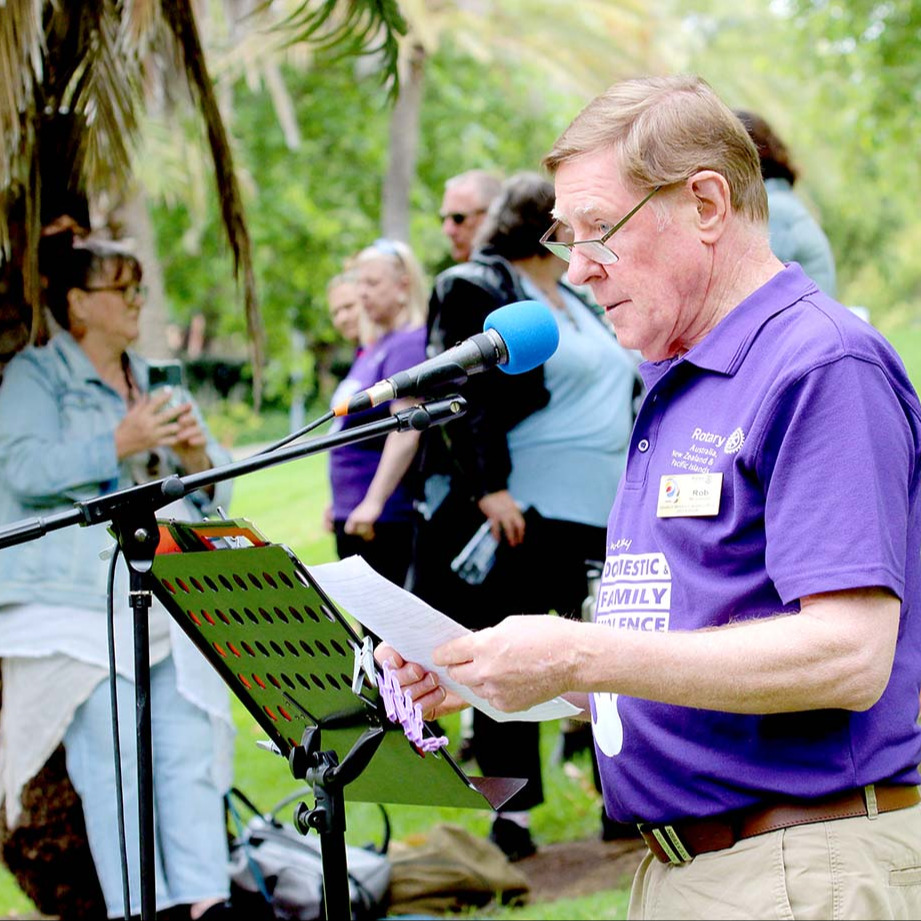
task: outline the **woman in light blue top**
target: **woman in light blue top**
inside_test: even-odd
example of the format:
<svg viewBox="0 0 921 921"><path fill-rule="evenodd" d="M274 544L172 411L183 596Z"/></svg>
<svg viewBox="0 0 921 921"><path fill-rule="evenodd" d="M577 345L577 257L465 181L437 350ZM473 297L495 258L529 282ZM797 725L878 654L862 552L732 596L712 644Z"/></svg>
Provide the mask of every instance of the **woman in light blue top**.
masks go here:
<svg viewBox="0 0 921 921"><path fill-rule="evenodd" d="M553 312L561 332L558 350L543 366L543 385L549 397L505 433L511 469L504 488L496 488L480 498L477 506L500 541L493 567L477 590L476 601L457 618L473 629L494 625L511 614L555 612L561 616L578 617L588 589L586 561L604 559L607 516L623 471L633 420L633 401L637 384L636 357L622 348L601 313L562 280L566 264L541 244L541 235L553 221L554 185L538 174L526 172L508 178L490 208L476 241L496 266L515 279L520 295L544 302ZM538 723L497 722L477 711L474 715L473 751L484 776L526 777L528 785L505 804L493 823L491 836L512 860L527 856L536 848L528 829L530 808L542 801ZM488 421L470 433L496 438L496 426ZM465 456L457 450L453 459L462 471ZM462 444L449 427L445 434L453 445Z"/></svg>
<svg viewBox="0 0 921 921"><path fill-rule="evenodd" d="M531 277L523 273L522 286L527 297L546 302L553 308L560 329L560 343L554 355L544 364L544 379L551 398L546 408L529 416L509 432L508 441L513 463L508 490L522 506L534 508L545 518L578 523L599 528L606 527L608 500L612 504L624 466L633 420L631 400L637 364L632 354L619 345L614 336L603 331L597 315L569 286L558 279L555 288L541 289ZM546 261L556 270L555 259Z"/></svg>
<svg viewBox="0 0 921 921"><path fill-rule="evenodd" d="M169 407L170 393L149 394L147 364L128 348L136 340L142 299L139 263L117 245L80 236L66 228L43 239L40 252L48 304L61 329L45 347L28 347L8 364L0 392L0 521L6 523L73 510L74 503L169 474L202 471L228 458L209 435L195 405L188 398ZM135 737L133 636L126 567L120 559L114 590L116 661L130 906L124 906L110 709L106 616L107 554L113 542L104 524L56 529L39 538L0 550L0 653L2 657L3 707L0 716L0 791L10 829L20 820L22 789L63 741L68 774L82 801L88 841L110 918L140 911ZM230 785L233 732L226 686L156 600L149 614L155 856L154 879L158 912L184 905L187 918L231 919L223 795ZM213 494L195 493L161 511L162 516L198 521L217 504L229 500L229 488L218 486Z"/></svg>
<svg viewBox="0 0 921 921"><path fill-rule="evenodd" d="M763 117L751 112L737 109L735 113L742 122L758 150L762 174L768 196L770 245L773 253L784 263L797 262L822 291L832 297L836 295L836 270L834 256L828 239L820 225L793 188L799 175L786 146Z"/></svg>

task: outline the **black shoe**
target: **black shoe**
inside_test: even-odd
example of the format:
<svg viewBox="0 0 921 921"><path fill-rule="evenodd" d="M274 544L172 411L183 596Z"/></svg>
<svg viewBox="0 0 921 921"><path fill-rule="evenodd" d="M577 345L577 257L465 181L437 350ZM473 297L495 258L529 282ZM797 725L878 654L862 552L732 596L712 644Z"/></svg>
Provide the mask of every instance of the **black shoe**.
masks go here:
<svg viewBox="0 0 921 921"><path fill-rule="evenodd" d="M510 862L515 862L530 856L537 852L537 848L532 839L529 829L512 820L500 817L495 818L488 838L503 851Z"/></svg>

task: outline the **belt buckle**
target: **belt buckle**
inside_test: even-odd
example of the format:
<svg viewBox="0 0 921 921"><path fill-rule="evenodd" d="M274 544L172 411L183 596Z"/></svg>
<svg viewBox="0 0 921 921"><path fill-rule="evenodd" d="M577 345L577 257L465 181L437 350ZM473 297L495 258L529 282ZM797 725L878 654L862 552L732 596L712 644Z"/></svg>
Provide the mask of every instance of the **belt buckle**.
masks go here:
<svg viewBox="0 0 921 921"><path fill-rule="evenodd" d="M638 827L641 833L651 834L657 842L671 865L681 865L691 861L693 856L682 841L676 829L672 825L656 826L646 823L640 823Z"/></svg>

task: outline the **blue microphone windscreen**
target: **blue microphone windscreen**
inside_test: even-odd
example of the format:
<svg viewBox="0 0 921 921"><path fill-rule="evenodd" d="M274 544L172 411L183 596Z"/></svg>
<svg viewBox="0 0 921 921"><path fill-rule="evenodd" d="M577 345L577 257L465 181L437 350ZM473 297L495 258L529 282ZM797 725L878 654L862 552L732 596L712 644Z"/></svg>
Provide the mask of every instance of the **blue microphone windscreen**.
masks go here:
<svg viewBox="0 0 921 921"><path fill-rule="evenodd" d="M484 323L484 330L495 329L505 342L509 355L508 363L498 365L506 374L519 374L533 369L542 364L554 354L559 342L559 329L551 309L541 302L530 300L517 302L495 310L488 315Z"/></svg>

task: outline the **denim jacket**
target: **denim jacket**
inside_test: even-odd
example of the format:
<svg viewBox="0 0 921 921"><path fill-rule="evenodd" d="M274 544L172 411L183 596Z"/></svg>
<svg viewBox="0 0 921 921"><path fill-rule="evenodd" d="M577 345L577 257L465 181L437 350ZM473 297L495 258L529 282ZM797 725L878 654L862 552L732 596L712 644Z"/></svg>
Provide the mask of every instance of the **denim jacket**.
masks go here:
<svg viewBox="0 0 921 921"><path fill-rule="evenodd" d="M73 509L74 503L130 486L136 481L132 472L142 458L117 459L113 432L127 411L123 398L101 379L88 357L69 333L60 331L45 347L29 347L14 357L5 369L0 394L0 523L9 524L23 519L42 518ZM37 539L0 549L0 604L31 602L73 605L90 609L105 610L107 566L99 554L114 542L105 522L85 527L73 525L50 531ZM213 500L202 492L189 495L166 510L158 510L158 516L200 520L216 506L227 504L230 494L228 484L217 484ZM174 452L160 448L160 477L182 471ZM128 353L132 372L141 389L146 389L147 365L138 355ZM208 435L207 451L214 465L226 464L230 455Z"/></svg>

